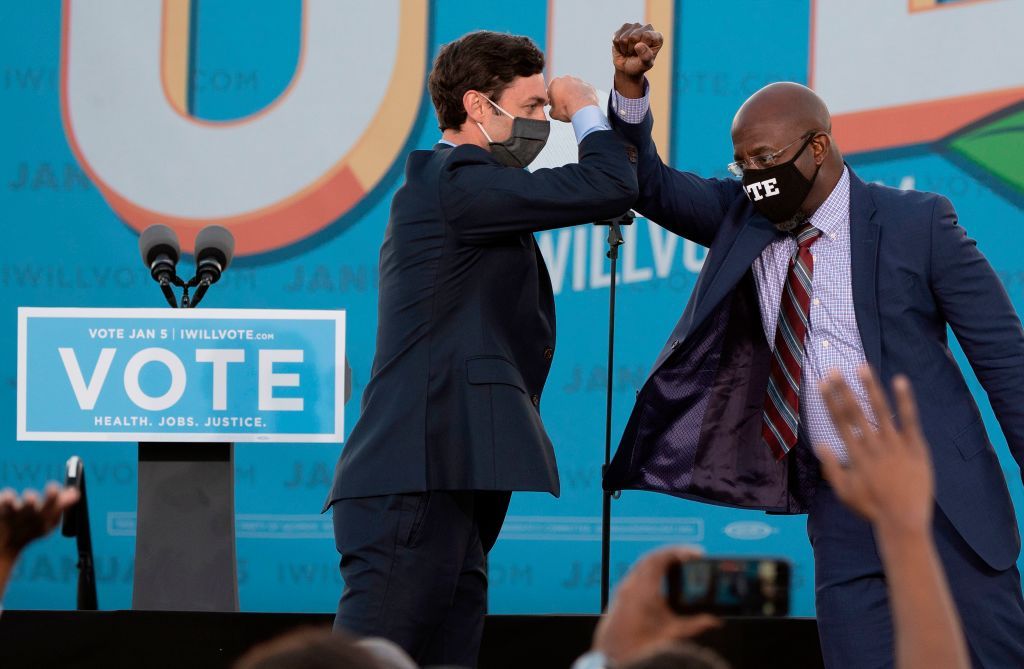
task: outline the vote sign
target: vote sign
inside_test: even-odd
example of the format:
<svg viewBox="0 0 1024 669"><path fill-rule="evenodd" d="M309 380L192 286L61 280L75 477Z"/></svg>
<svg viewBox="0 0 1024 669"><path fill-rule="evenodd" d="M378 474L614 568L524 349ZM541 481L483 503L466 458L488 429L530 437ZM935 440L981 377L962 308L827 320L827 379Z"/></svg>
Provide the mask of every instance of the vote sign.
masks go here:
<svg viewBox="0 0 1024 669"><path fill-rule="evenodd" d="M343 435L345 311L294 310L40 308L22 307L18 312L17 436L18 440L203 442L210 441L341 442Z"/></svg>

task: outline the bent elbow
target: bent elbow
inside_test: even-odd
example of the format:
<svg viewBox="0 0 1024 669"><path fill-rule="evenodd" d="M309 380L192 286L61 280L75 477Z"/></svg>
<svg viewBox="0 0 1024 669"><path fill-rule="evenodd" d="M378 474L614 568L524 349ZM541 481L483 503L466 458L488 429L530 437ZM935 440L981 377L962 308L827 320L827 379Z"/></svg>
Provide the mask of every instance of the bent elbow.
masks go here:
<svg viewBox="0 0 1024 669"><path fill-rule="evenodd" d="M630 172L627 178L618 179L614 183L614 188L610 188L605 201L606 217L610 217L617 216L633 208L639 196L639 189L637 180L634 172Z"/></svg>

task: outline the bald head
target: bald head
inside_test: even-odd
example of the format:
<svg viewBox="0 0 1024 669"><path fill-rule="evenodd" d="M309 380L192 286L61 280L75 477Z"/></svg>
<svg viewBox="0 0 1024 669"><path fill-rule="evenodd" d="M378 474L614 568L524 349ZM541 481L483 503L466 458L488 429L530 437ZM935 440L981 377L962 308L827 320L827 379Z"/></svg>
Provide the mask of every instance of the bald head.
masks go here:
<svg viewBox="0 0 1024 669"><path fill-rule="evenodd" d="M748 133L759 128L778 128L790 135L797 136L810 130L831 131L831 117L823 100L808 87L792 82L779 82L768 85L756 92L744 102L735 115L732 128L734 138L738 132Z"/></svg>
<svg viewBox="0 0 1024 669"><path fill-rule="evenodd" d="M796 168L809 180L820 174L802 208L808 214L812 213L831 191L843 170L843 158L831 138L831 116L823 100L808 87L792 82L779 82L768 85L756 92L741 105L734 118L731 131L736 161L747 161L750 166L757 165L756 157L780 152L774 163L780 164L796 158ZM805 149L800 152L805 143L798 140L811 137Z"/></svg>

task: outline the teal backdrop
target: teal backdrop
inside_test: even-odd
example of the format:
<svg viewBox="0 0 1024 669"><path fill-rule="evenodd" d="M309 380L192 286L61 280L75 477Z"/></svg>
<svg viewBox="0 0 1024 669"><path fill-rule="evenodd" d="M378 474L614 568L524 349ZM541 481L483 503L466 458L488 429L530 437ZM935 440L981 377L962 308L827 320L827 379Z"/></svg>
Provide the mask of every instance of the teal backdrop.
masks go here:
<svg viewBox="0 0 1024 669"><path fill-rule="evenodd" d="M814 84L837 114L836 138L861 178L946 194L1002 278L1019 312L1024 312L1024 69L1019 39L994 55L983 38L999 25L1024 21L1017 1L848 3L837 0L654 0L621 4L596 2L592 13L569 0L466 3L458 0L390 0L405 24L371 24L374 9L338 2L352 19L325 26L323 0L110 0L38 0L0 5L0 213L7 242L0 246L0 484L35 489L61 476L65 458L78 453L86 463L100 604L105 610L131 607L137 448L125 443L17 443L15 436L17 306L156 307L163 301L137 256L138 229L165 216L190 240L189 220L237 222L241 256L203 302L208 307L345 309L353 394L346 406L346 430L355 423L374 352L378 250L408 150L430 147L439 136L423 77L439 46L477 28L525 34L550 51L555 75L577 54L594 52L578 66L609 79L608 40L620 23L654 16L672 43L657 65L667 73L658 94L663 155L676 167L721 177L732 154L728 128L737 106L761 85L782 79ZM492 613L595 612L599 596L600 476L604 434L607 280L602 234L582 228L537 236L549 260L557 296L558 346L542 409L562 475L562 497L515 494L504 533L490 556ZM328 516L318 516L341 444L241 444L235 449L240 603L245 611L333 611L342 587ZM813 616L813 573L804 517L781 517L701 505L661 495L633 492L613 502L612 575L617 580L639 554L667 542L693 543L713 554L783 555L795 562L794 614ZM640 383L687 302L705 251L639 219L629 233L620 281L613 433L620 434ZM357 140L365 132L371 145L350 160L358 179L319 191L353 194L321 205L303 205L285 214L252 213L289 199L276 193L246 209L245 198L266 192L274 169L321 159L315 137ZM5 608L62 609L75 607L74 543L55 534L25 551L4 600ZM962 35L956 71L928 77L929 53L870 60L884 45L866 32L864 53L837 48L844 25L854 31L877 10L879 23L916 20L922 46L941 41L953 22ZM295 152L269 153L211 174L221 132L240 131L261 120L278 122L267 133L295 132ZM316 123L281 129L287 100L299 101L298 71L327 87L336 72L343 104L318 107ZM152 113L151 131L133 128L134 109L117 109L115 92L144 91L161 81L176 115ZM1024 508L1021 479L983 392L954 344L983 412L1018 509ZM162 80L129 55L104 61L103 43L164 51ZM364 70L391 80L394 88L361 87ZM136 7L153 6L166 23L153 25ZM296 203L317 180L291 185ZM74 41L92 35L93 46L73 53ZM186 145L165 138L196 129ZM330 27L336 43L313 40ZM184 12L186 23L168 27L176 12ZM320 54L350 54L340 64Z"/></svg>

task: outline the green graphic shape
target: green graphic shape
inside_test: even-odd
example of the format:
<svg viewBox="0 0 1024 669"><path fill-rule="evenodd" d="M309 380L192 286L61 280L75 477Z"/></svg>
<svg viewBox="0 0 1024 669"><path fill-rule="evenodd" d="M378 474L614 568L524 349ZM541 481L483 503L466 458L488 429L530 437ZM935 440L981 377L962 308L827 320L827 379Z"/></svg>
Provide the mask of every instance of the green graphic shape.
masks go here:
<svg viewBox="0 0 1024 669"><path fill-rule="evenodd" d="M952 150L1009 186L1019 194L1024 194L1024 108L1018 108L1006 115L982 126L973 128L963 134L955 136L948 141L948 147Z"/></svg>

